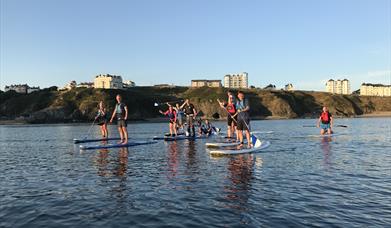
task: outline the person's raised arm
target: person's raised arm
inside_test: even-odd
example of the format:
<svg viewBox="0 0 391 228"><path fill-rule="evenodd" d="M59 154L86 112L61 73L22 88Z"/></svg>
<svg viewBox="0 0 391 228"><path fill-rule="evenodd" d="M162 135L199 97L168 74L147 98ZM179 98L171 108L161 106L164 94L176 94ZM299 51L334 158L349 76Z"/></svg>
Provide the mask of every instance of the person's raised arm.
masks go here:
<svg viewBox="0 0 391 228"><path fill-rule="evenodd" d="M180 110L181 108L182 110L187 103L187 99L180 107Z"/></svg>
<svg viewBox="0 0 391 228"><path fill-rule="evenodd" d="M217 100L217 101L219 104L221 108L225 108L224 105L224 103L218 99Z"/></svg>

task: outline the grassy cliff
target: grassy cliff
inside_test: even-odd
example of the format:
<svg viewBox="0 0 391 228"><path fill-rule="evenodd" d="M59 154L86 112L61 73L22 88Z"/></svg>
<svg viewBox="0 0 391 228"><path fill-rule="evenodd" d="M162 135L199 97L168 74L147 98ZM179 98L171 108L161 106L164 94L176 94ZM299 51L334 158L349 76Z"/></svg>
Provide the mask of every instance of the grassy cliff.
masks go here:
<svg viewBox="0 0 391 228"><path fill-rule="evenodd" d="M47 123L64 122L87 121L92 119L96 113L98 103L102 100L111 111L114 107L116 94L121 94L130 111L129 118L133 120L141 120L159 117L158 108L154 106L154 102L179 101L188 97L202 113L207 118L218 112L222 117L226 115L224 111L220 109L216 101L217 98L226 99L226 88L190 88L184 87L166 88L144 87L136 87L126 90L109 90L78 88L68 91L58 92L55 87L24 95L13 92L0 93L0 118L5 119L22 118L32 123ZM289 118L316 117L323 105L329 106L332 113L341 116L354 116L379 112L391 111L391 97L362 97L350 95L336 95L320 92L311 92L297 91L293 92L261 90L254 89L244 91L250 100L251 108L251 116L261 118Z"/></svg>

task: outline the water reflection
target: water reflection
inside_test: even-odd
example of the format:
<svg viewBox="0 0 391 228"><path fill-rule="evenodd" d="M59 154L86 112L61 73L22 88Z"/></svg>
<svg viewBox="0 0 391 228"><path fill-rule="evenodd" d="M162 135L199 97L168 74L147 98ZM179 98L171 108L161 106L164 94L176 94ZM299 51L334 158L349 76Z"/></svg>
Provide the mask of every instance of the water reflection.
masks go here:
<svg viewBox="0 0 391 228"><path fill-rule="evenodd" d="M323 165L327 168L329 168L331 165L330 159L331 153L331 147L330 143L332 142L332 137L326 137L328 136L321 138L321 148L323 152Z"/></svg>
<svg viewBox="0 0 391 228"><path fill-rule="evenodd" d="M238 210L243 211L247 210L248 206L248 200L250 196L251 182L253 178L254 171L256 160L254 155L241 155L230 157L227 165L228 173L227 179L231 182L228 185L224 186L224 192L226 193L227 207L234 208Z"/></svg>
<svg viewBox="0 0 391 228"><path fill-rule="evenodd" d="M179 158L178 145L176 141L169 143L168 146L168 178L173 178L177 176L179 163Z"/></svg>
<svg viewBox="0 0 391 228"><path fill-rule="evenodd" d="M128 166L128 148L124 147L119 149L117 158L115 159L111 157L110 156L110 151L107 149L102 149L98 151L98 155L95 159L95 164L98 170L98 175L104 177L109 177L113 176L122 177L126 177L126 174Z"/></svg>

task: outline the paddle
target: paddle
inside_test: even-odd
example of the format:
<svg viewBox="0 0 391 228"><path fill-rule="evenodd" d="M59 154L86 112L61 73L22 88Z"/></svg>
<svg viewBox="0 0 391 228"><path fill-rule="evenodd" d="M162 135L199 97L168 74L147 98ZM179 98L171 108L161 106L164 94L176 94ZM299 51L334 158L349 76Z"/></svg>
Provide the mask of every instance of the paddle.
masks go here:
<svg viewBox="0 0 391 228"><path fill-rule="evenodd" d="M90 136L90 132L92 128L93 127L95 122L97 118L94 118L94 120L87 133L87 134L84 139L86 139Z"/></svg>
<svg viewBox="0 0 391 228"><path fill-rule="evenodd" d="M252 140L252 144L254 147L258 147L263 143L251 132L250 128L251 129L248 124L247 124L245 120L242 121L245 123L245 124L247 128L250 132L251 142ZM235 119L234 117L237 116L239 112L237 112L233 117L231 114L226 108L227 107L222 106L223 108L233 120L234 122L238 123ZM217 101L220 103L218 104L222 104L218 98Z"/></svg>
<svg viewBox="0 0 391 228"><path fill-rule="evenodd" d="M344 125L337 125L333 127L337 127L348 128L348 126ZM303 127L318 127L315 125L303 125Z"/></svg>
<svg viewBox="0 0 391 228"><path fill-rule="evenodd" d="M182 99L180 100L168 102L156 102L154 103L154 107L156 107L167 104L174 103L182 102L185 100Z"/></svg>

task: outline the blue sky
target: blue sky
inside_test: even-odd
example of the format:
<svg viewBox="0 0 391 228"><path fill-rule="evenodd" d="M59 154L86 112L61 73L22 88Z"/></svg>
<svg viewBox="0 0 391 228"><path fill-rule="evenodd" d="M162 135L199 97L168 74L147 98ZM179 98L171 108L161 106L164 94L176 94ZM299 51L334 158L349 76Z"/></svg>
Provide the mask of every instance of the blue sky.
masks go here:
<svg viewBox="0 0 391 228"><path fill-rule="evenodd" d="M21 83L44 87L53 85L62 86L72 79L81 82L93 80L94 75L102 73L117 74L134 81L139 85L151 85L161 83L189 85L191 79L221 79L228 73L249 72L249 84L259 87L272 83L279 87L292 82L297 89L324 90L324 82L329 79L347 78L351 80L353 89L357 89L362 82L391 84L391 0L329 0L325 1L303 0L256 0L252 1L210 0L141 0L137 1L125 0L0 0L1 5L0 66L0 87L10 84Z"/></svg>

